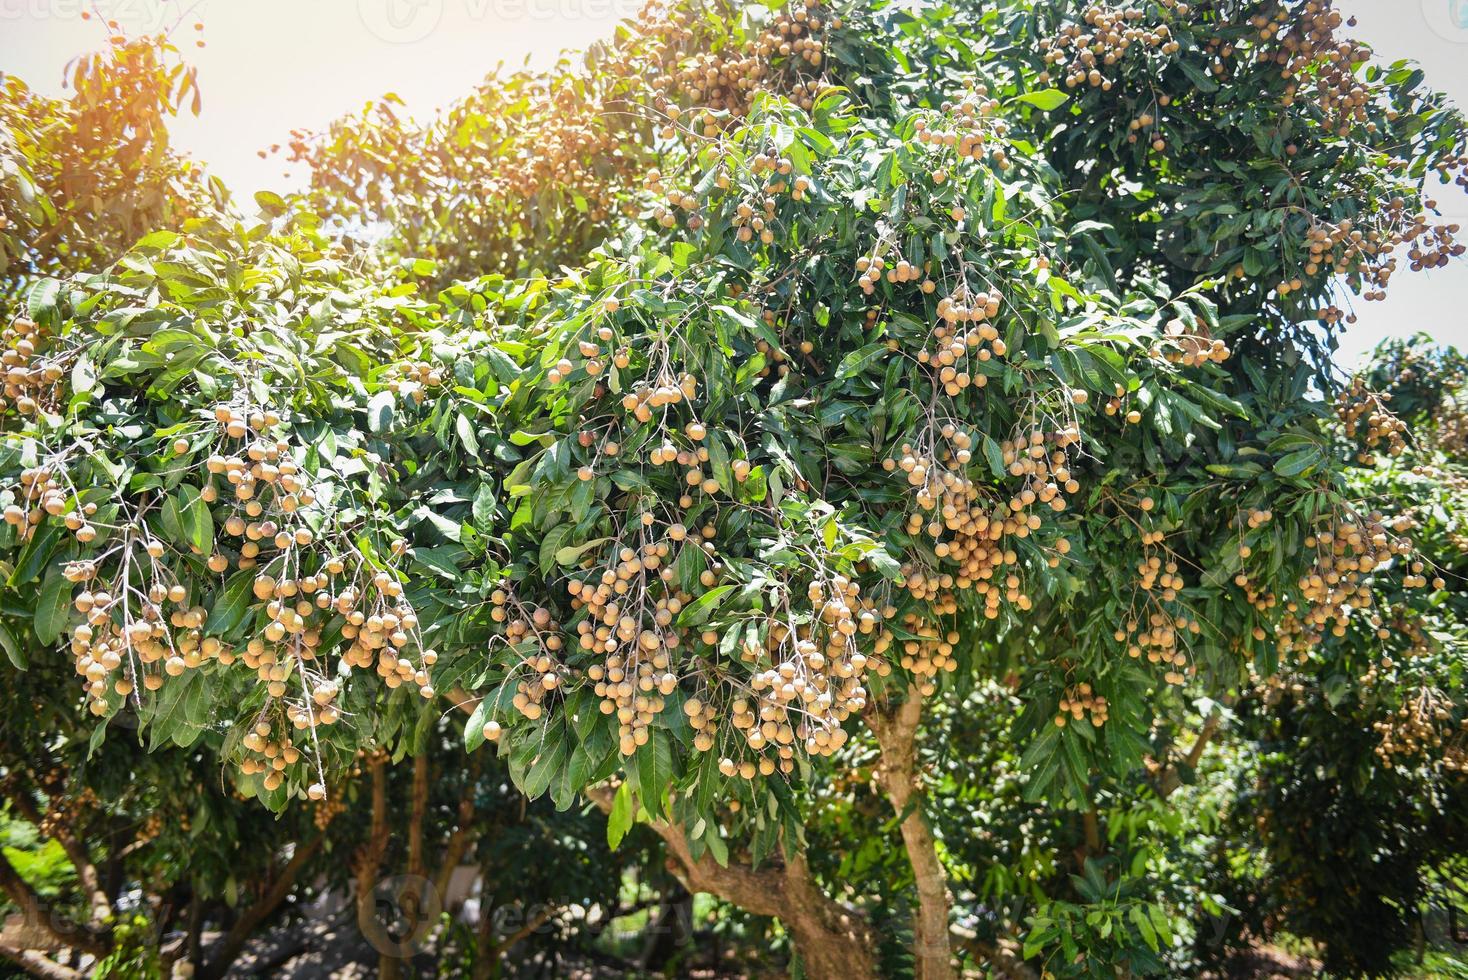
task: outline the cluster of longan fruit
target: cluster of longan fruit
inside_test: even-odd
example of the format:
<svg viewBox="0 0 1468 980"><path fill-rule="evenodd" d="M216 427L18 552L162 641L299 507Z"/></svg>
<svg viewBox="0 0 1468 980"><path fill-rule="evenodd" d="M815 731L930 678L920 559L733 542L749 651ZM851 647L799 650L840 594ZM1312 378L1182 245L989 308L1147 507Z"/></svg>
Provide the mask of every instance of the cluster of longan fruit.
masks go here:
<svg viewBox="0 0 1468 980"><path fill-rule="evenodd" d="M1159 123L1154 112L1143 112L1128 122L1128 144L1135 144L1146 138L1154 151L1161 152L1167 148L1166 139L1157 128ZM1163 94L1157 99L1160 106L1170 105L1170 96Z"/></svg>
<svg viewBox="0 0 1468 980"><path fill-rule="evenodd" d="M1332 8L1332 0L1306 0L1304 4L1292 5L1280 4L1271 17L1258 13L1249 22L1257 33L1259 62L1277 64L1283 77L1289 80L1284 99L1284 105L1291 105L1300 94L1302 84L1309 86L1305 93L1319 106L1328 129L1343 137L1348 136L1354 124L1372 125L1368 118L1369 92L1357 74L1357 68L1372 57L1369 47L1353 40L1337 38L1335 32L1346 20Z"/></svg>
<svg viewBox="0 0 1468 980"><path fill-rule="evenodd" d="M861 595L860 584L840 575L818 575L805 592L814 614L811 622L793 627L772 618L763 647L742 644L740 657L754 665L767 665L750 676L748 697L736 698L731 705L731 724L755 754L773 748L779 761L765 756L757 763L762 774L791 771L797 748L811 755L831 755L847 740L842 723L868 703L864 679L867 668L878 669L883 663L861 652L858 636L875 637L881 629L884 613Z"/></svg>
<svg viewBox="0 0 1468 980"><path fill-rule="evenodd" d="M1455 725L1452 719L1455 705L1448 697L1430 688L1422 688L1395 712L1383 719L1374 722L1372 726L1381 739L1374 751L1386 769L1391 769L1399 762L1415 758L1443 749L1446 740L1457 734L1468 731L1468 717ZM1461 757L1444 754L1444 766L1451 771L1458 767Z"/></svg>
<svg viewBox="0 0 1468 980"><path fill-rule="evenodd" d="M1151 349L1151 356L1188 368L1199 366L1206 363L1220 363L1231 357L1231 350L1223 340L1210 337L1205 327L1200 323L1191 330L1180 320L1173 320L1167 325L1162 342Z"/></svg>
<svg viewBox="0 0 1468 980"><path fill-rule="evenodd" d="M825 48L823 33L827 27L840 28L841 18L822 19L819 0L805 0L779 11L759 33L742 47L712 51L703 49L686 58L679 58L672 44L664 44L658 53L668 70L652 79L652 89L666 100L678 101L684 98L735 119L746 115L756 95L767 92L782 92L808 111L823 83L819 77L804 77L801 66L818 72L824 60Z"/></svg>
<svg viewBox="0 0 1468 980"><path fill-rule="evenodd" d="M66 510L76 499L70 490L57 481L57 471L65 472L63 466L56 464L26 468L21 472L18 493L21 502L8 505L3 511L4 520L17 528L19 540L24 541L34 535L46 516L61 516L65 527L74 534L78 542L85 544L97 539L98 530L86 520L95 515L99 508L96 502L78 503L72 510Z"/></svg>
<svg viewBox="0 0 1468 980"><path fill-rule="evenodd" d="M526 675L518 680L512 700L514 709L529 720L538 720L543 714L545 700L550 693L561 689L566 669L561 660L565 642L561 626L550 609L543 606L525 608L506 586L493 591L491 595L491 620L504 626L506 646L518 659L512 666L511 676ZM486 724L484 734L489 741L498 738L500 729L496 721L493 726Z"/></svg>
<svg viewBox="0 0 1468 980"><path fill-rule="evenodd" d="M1166 683L1182 685L1195 668L1189 664L1183 644L1189 635L1196 635L1202 630L1198 621L1183 615L1175 615L1153 600L1149 600L1150 611L1141 616L1129 617L1112 636L1117 642L1125 644L1127 655L1134 659L1146 658L1147 663L1168 665L1164 676Z"/></svg>
<svg viewBox="0 0 1468 980"><path fill-rule="evenodd" d="M444 380L441 370L431 363L422 361L411 361L391 365L384 377L384 385L387 390L406 397L418 404L422 403L426 396L426 390L441 386Z"/></svg>
<svg viewBox="0 0 1468 980"><path fill-rule="evenodd" d="M687 213L686 223L690 231L698 231L703 225L704 219L699 209L699 198L693 194L673 187L673 189L662 190L663 199L652 208L651 218L661 227L670 229L677 226L679 211ZM661 188L660 182L649 181L650 188Z"/></svg>
<svg viewBox="0 0 1468 980"><path fill-rule="evenodd" d="M83 818L86 811L96 806L99 800L94 790L90 787L83 787L75 794L66 794L59 789L55 792L47 791L47 807L37 828L43 837L57 837L62 834L73 832Z"/></svg>
<svg viewBox="0 0 1468 980"><path fill-rule="evenodd" d="M945 101L939 108L942 115L922 116L913 121L918 143L954 150L959 160L982 161L985 157L991 136L1003 137L1007 131L1007 123L994 117L999 108L999 102L989 96L987 86L969 80L968 89L961 99ZM935 172L935 181L941 185L947 179L938 180Z"/></svg>
<svg viewBox="0 0 1468 980"><path fill-rule="evenodd" d="M100 585L98 562L78 559L65 566L64 576L77 586L72 603L84 619L71 630L71 646L96 714L106 714L109 693L128 697L138 688L159 691L166 680L213 661L227 667L241 658L273 700L284 700L284 718L298 730L337 722L339 684L311 666L318 664L324 619L339 615L345 620L340 633L349 644L340 656L347 667L376 667L390 688L413 681L425 698L434 696L428 673L437 654L421 648L416 617L397 575L388 569L364 570L338 556L321 556L316 532L302 519L301 510L318 502L286 440L273 434L282 422L276 412L222 405L214 412L220 439L239 444L210 454L202 465L209 477L198 496L205 506L222 500L217 478L226 487L233 510L221 523L212 548L190 545L216 574L232 566L251 571L250 595L265 606L265 624L237 650L203 632L209 611L191 603L189 591L164 564L166 546L157 539L125 532L121 546L128 554L111 561L117 581ZM244 742L243 773L262 776L266 789L276 789L300 754L286 740L267 741L258 730ZM63 512L66 495L48 479L40 495L45 512ZM188 438L179 437L170 448L180 457L195 451ZM229 538L240 539L233 562L221 545ZM390 558L401 559L408 551L405 541L395 541ZM301 688L299 700L286 699L292 680ZM135 578L150 574L153 582L142 592ZM77 510L64 513L70 525ZM80 540L87 525L76 528ZM144 554L131 555L138 544Z"/></svg>
<svg viewBox="0 0 1468 980"><path fill-rule="evenodd" d="M209 505L222 499L214 477L222 477L236 511L223 521L224 534L242 539L234 565L243 569L255 567L265 549L273 548L283 552L312 544L315 535L298 516L300 509L315 504L318 498L292 454L292 445L282 437L271 434L282 424L278 413L261 409L249 411L220 405L214 413L225 440L244 442L232 452L213 451L205 460L205 469L210 478L200 490L200 499ZM206 559L211 572L224 572L232 562L217 550ZM193 451L189 439L180 437L172 447L180 457Z"/></svg>
<svg viewBox="0 0 1468 980"><path fill-rule="evenodd" d="M1383 515L1377 511L1363 516L1347 512L1327 516L1321 529L1303 539L1306 548L1316 549L1311 570L1298 581L1302 601L1287 601L1286 613L1277 632L1281 654L1293 653L1303 660L1328 631L1334 636L1344 636L1353 609L1370 607L1373 593L1365 576L1393 559L1410 553L1411 543L1388 528ZM1404 586L1417 587L1422 568L1420 561L1404 579Z"/></svg>
<svg viewBox="0 0 1468 980"><path fill-rule="evenodd" d="M696 398L698 387L697 379L691 374L685 373L675 378L670 372L662 371L656 379L639 381L621 398L621 406L640 423L652 422L655 411L662 412L668 408Z"/></svg>
<svg viewBox="0 0 1468 980"><path fill-rule="evenodd" d="M1103 411L1106 416L1121 416L1126 424L1137 424L1141 422L1142 416L1141 410L1135 407L1128 407L1131 403L1131 393L1120 384L1115 384L1113 394L1103 406Z"/></svg>
<svg viewBox="0 0 1468 980"><path fill-rule="evenodd" d="M1093 727L1102 727L1108 719L1108 704L1106 698L1094 692L1091 683L1083 682L1076 685L1068 687L1058 703L1058 713L1054 720L1056 727L1064 727L1071 721L1080 722L1088 718Z"/></svg>
<svg viewBox="0 0 1468 980"><path fill-rule="evenodd" d="M202 636L200 629L207 617L204 608L190 605L186 588L155 581L143 596L126 596L132 584L124 580L109 587L94 583L99 571L94 561L73 561L63 568L66 579L78 585L71 604L84 619L71 630L70 643L77 673L83 678L94 715L107 712L109 690L124 697L133 693L140 673L144 689L154 692L162 687L165 675L176 676L226 652L218 639ZM155 573L160 570L155 560L163 554L162 544L151 540L145 545ZM145 666L161 662L162 671L139 671L138 665ZM108 680L122 667L124 672L109 687ZM171 614L165 620L165 608L173 606ZM179 632L169 631L169 623ZM122 618L114 615L121 608Z"/></svg>
<svg viewBox="0 0 1468 980"><path fill-rule="evenodd" d="M56 357L45 357L42 352L47 342L47 327L22 316L14 320L0 335L0 365L4 371L3 395L0 399L0 413L12 405L21 415L33 415L43 411L55 413L61 384L66 372L64 360Z"/></svg>
<svg viewBox="0 0 1468 980"><path fill-rule="evenodd" d="M1154 554L1146 557L1138 564L1137 569L1141 589L1149 593L1157 590L1158 597L1165 602L1175 601L1179 592L1186 587L1185 582L1179 571L1179 563L1173 559L1163 562L1161 557Z"/></svg>
<svg viewBox="0 0 1468 980"><path fill-rule="evenodd" d="M858 285L866 295L872 295L883 277L890 283L903 283L926 279L926 266L918 267L904 260L900 260L890 265L882 256L875 254L869 256L860 256L855 262L855 269L858 275ZM932 292L937 285L928 280L924 287L924 292Z"/></svg>
<svg viewBox="0 0 1468 980"><path fill-rule="evenodd" d="M1385 403L1391 398L1389 393L1376 393L1369 390L1363 378L1356 375L1348 387L1342 390L1337 400L1337 413L1344 427L1346 437L1358 443L1361 448L1356 460L1364 465L1374 465L1376 459L1372 451L1385 442L1387 455L1395 458L1406 450L1407 424L1390 412Z"/></svg>
<svg viewBox="0 0 1468 980"><path fill-rule="evenodd" d="M674 624L678 616L694 597L677 586L673 571L674 551L686 547L703 548L712 559L712 526L692 534L681 522L670 525L663 540L645 540L638 549L624 545L616 549L613 559L598 570L593 562L585 578L573 578L567 585L573 609L588 612L577 625L579 648L604 658L601 664L593 664L586 670L603 713L617 715L619 750L628 757L649 740L651 724L679 685L678 660L685 643L685 632ZM706 589L716 585L719 577L715 567L704 568L699 585ZM696 717L702 722L712 721L700 712Z"/></svg>
<svg viewBox="0 0 1468 980"><path fill-rule="evenodd" d="M1069 469L1066 450L1080 438L1074 427L1048 433L1038 428L998 444L1007 473L1024 481L1007 504L990 499L964 472L972 456L972 437L951 422L937 430L946 443L940 454L916 451L910 444L902 444L900 457L884 459L884 470L903 470L920 509L907 517L908 534L926 533L934 542L935 555L958 566L955 574L927 572L910 564L905 570L904 586L918 599L931 600L948 589L972 590L984 597L986 618L997 618L1002 601L1027 610L1032 603L1016 573L998 578L1002 566L1019 564L1017 553L1006 545L1006 537L1025 538L1042 526L1042 509L1060 512L1066 508L1065 496L1080 490ZM1069 542L1062 538L1056 543L1057 553L1050 558L1052 568L1069 549Z"/></svg>
<svg viewBox="0 0 1468 980"><path fill-rule="evenodd" d="M954 651L962 636L957 631L944 629L939 625L916 612L911 611L904 614L901 621L902 630L911 636L899 638L887 631L882 632L876 648L877 653L886 653L891 646L897 646L897 662L900 667L912 674L922 695L930 696L936 692L938 679L941 673L953 673L958 666ZM949 595L939 606L954 604Z"/></svg>
<svg viewBox="0 0 1468 980"><path fill-rule="evenodd" d="M304 756L288 736L283 736L278 740L271 738L275 727L262 716L243 737L241 744L245 752L239 763L241 772L247 776L262 775L262 784L267 791L274 791L283 784L289 767L301 761ZM323 799L325 795L324 785L317 783L312 785L308 794L313 801Z"/></svg>
<svg viewBox="0 0 1468 980"><path fill-rule="evenodd" d="M925 345L918 350L917 358L920 363L936 368L936 382L949 397L955 397L970 387L982 388L987 386L987 375L973 368L970 357L982 363L1009 352L1007 346L993 323L981 322L966 329L953 326L946 322L934 328L929 339L931 347ZM940 301L940 314L948 321L945 309ZM956 312L951 308L947 308L947 315ZM971 316L968 321L960 320L954 322L973 322Z"/></svg>
<svg viewBox="0 0 1468 980"><path fill-rule="evenodd" d="M1309 277L1323 272L1339 275L1360 275L1368 285L1361 295L1367 301L1384 301L1390 280L1397 269L1399 247L1403 246L1412 272L1443 267L1453 258L1463 255L1468 248L1455 239L1460 227L1455 223L1433 223L1426 211L1409 216L1404 198L1394 197L1376 219L1377 227L1363 229L1349 217L1335 223L1316 221L1306 233L1308 256L1303 272ZM1304 283L1298 278L1279 284L1281 295L1301 289ZM1428 212L1436 208L1436 201L1428 200L1423 203Z"/></svg>
<svg viewBox="0 0 1468 980"><path fill-rule="evenodd" d="M736 239L741 242L750 242L757 236L761 244L768 245L774 242L774 225L777 202L772 195L768 194L761 197L752 204L748 201L742 201L736 206L732 224L735 229ZM802 194L804 194L807 178L801 177L796 180Z"/></svg>
<svg viewBox="0 0 1468 980"><path fill-rule="evenodd" d="M1133 49L1154 51L1167 57L1177 52L1180 46L1165 23L1144 25L1145 11L1139 7L1124 7L1094 3L1083 12L1082 23L1067 24L1054 37L1041 39L1040 44L1047 70L1038 77L1041 84L1049 84L1051 67L1062 75L1067 88L1088 85L1110 92L1115 80L1110 69ZM1188 12L1188 5L1171 0L1158 0L1184 17Z"/></svg>

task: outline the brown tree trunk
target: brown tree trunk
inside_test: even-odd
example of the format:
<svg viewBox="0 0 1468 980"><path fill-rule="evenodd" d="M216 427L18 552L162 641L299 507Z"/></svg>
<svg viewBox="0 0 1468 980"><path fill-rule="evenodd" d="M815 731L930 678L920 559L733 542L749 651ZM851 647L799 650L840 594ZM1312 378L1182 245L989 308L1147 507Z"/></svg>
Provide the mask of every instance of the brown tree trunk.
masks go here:
<svg viewBox="0 0 1468 980"><path fill-rule="evenodd" d="M84 980L83 974L50 959L41 952L0 943L0 958L8 959L29 975L46 980Z"/></svg>
<svg viewBox="0 0 1468 980"><path fill-rule="evenodd" d="M440 865L434 879L434 886L448 909L447 900L453 872L465 856L477 833L473 818L474 812L474 798L479 770L477 756L472 756L468 766L466 784L458 804L456 825L445 845Z"/></svg>
<svg viewBox="0 0 1468 980"><path fill-rule="evenodd" d="M1207 746L1219 729L1221 722L1220 714L1216 709L1206 720L1193 745L1185 757L1185 764L1191 769L1196 769ZM1182 785L1181 775L1176 763L1167 766L1158 779L1157 784L1157 794L1165 800Z"/></svg>
<svg viewBox="0 0 1468 980"><path fill-rule="evenodd" d="M84 841L67 824L58 821L51 836L57 841L76 870L79 886L87 898L89 909L89 925L99 928L112 914L111 903L107 893L101 885L100 876ZM39 834L44 821L32 798L23 786L16 785L10 796L13 805L21 816L36 827Z"/></svg>
<svg viewBox="0 0 1468 980"><path fill-rule="evenodd" d="M1100 856L1104 849L1101 835L1098 809L1092 804L1082 815L1082 819L1085 851L1083 857L1087 859Z"/></svg>
<svg viewBox="0 0 1468 980"><path fill-rule="evenodd" d="M520 928L497 941L493 939L494 926L493 917L488 908L483 906L487 893L481 896L481 915L477 928L478 941L475 958L471 972L471 980L488 980L499 975L501 958L508 951L544 925L553 915L555 910L548 906L529 918Z"/></svg>
<svg viewBox="0 0 1468 980"><path fill-rule="evenodd" d="M75 923L50 909L24 880L0 851L0 888L20 910L27 925L39 928L53 938L58 946L67 946L100 957L106 956L111 950L111 937L106 931Z"/></svg>
<svg viewBox="0 0 1468 980"><path fill-rule="evenodd" d="M690 891L709 893L754 914L779 918L790 934L807 976L815 980L873 980L877 975L873 954L874 938L864 917L827 896L817 888L802 854L780 864L770 862L757 869L731 859L726 867L720 865L707 853L694 861L682 826L655 819L648 826L664 840L670 857L669 867ZM590 788L586 793L605 813L611 810L614 793L608 786Z"/></svg>
<svg viewBox="0 0 1468 980"><path fill-rule="evenodd" d="M208 961L196 974L199 980L216 980L223 977L257 929L279 908L293 889L301 871L320 848L325 838L324 830L309 841L298 845L290 860L283 866L270 886L255 903L241 913L232 926L212 951Z"/></svg>
<svg viewBox="0 0 1468 980"><path fill-rule="evenodd" d="M414 918L410 925L413 930L417 929L422 908L422 892L417 880L423 880L426 872L423 849L424 825L428 802L430 767L426 751L414 756L407 837L407 881L404 886L401 902L405 913ZM395 955L384 953L379 957L379 980L396 980L403 975L403 958Z"/></svg>
<svg viewBox="0 0 1468 980"><path fill-rule="evenodd" d="M371 759L369 765L372 789L371 821L367 841L358 855L355 869L355 903L359 927L366 931L375 918L374 895L381 867L389 841L389 828L387 818L386 758L379 754ZM383 978L395 978L398 974L399 960L390 954L379 953L379 975Z"/></svg>
<svg viewBox="0 0 1468 980"><path fill-rule="evenodd" d="M901 817L900 831L914 874L918 903L914 926L915 973L919 980L945 980L954 976L949 928L949 900L945 870L938 856L935 838L923 813L916 758L916 736L922 709L922 695L915 686L909 686L905 700L901 705L874 708L868 713L867 721L877 739L882 754L876 775L896 813Z"/></svg>

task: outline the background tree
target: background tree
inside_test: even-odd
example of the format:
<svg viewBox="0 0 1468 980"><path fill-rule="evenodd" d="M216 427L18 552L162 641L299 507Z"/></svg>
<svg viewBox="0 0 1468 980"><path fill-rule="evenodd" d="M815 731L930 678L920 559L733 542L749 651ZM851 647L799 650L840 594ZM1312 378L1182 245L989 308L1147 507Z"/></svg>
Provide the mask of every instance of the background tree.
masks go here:
<svg viewBox="0 0 1468 980"><path fill-rule="evenodd" d="M195 70L182 62L166 35L130 39L113 33L106 51L79 57L67 67L68 98L52 98L38 94L13 74L0 77L0 283L9 310L22 289L41 278L106 267L143 235L161 228L175 227L188 217L211 211L227 199L223 184L204 176L199 166L171 149L167 121L184 111L198 114L200 102Z"/></svg>

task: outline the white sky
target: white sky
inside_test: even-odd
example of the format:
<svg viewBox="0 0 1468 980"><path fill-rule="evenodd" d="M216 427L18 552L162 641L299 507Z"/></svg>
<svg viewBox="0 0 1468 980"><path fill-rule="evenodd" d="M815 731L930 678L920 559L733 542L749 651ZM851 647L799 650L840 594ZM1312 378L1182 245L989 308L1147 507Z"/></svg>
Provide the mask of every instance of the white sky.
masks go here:
<svg viewBox="0 0 1468 980"><path fill-rule="evenodd" d="M616 23L636 10L640 0L0 0L0 71L17 74L39 90L57 93L67 60L103 43L99 14L136 33L179 24L174 37L198 69L204 102L201 117L178 120L174 134L178 145L203 161L245 200L259 188L291 186L278 159L260 160L255 151L285 139L291 127L315 128L387 91L400 95L414 114L424 118L465 92L498 63L548 65L563 49L576 49L610 33ZM1468 0L1338 0L1338 8L1361 19L1355 35L1371 43L1383 59L1412 58L1424 64L1429 82L1468 107ZM1351 364L1382 337L1424 331L1445 342L1468 348L1468 261L1441 271L1397 275L1385 303L1358 304L1359 321L1343 340L1343 364ZM1468 241L1468 196L1445 187L1439 201L1446 215L1463 223Z"/></svg>

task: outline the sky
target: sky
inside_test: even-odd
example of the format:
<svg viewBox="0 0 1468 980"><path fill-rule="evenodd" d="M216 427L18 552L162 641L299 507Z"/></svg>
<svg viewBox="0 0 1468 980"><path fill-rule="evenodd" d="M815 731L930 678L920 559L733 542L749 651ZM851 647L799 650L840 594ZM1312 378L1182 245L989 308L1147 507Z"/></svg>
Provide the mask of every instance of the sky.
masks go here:
<svg viewBox="0 0 1468 980"><path fill-rule="evenodd" d="M287 177L278 158L260 159L256 151L285 140L291 128L316 128L386 92L398 94L413 115L424 119L468 90L498 64L546 66L564 50L576 50L611 33L616 23L634 13L641 0L0 0L0 71L17 74L38 90L59 95L66 62L104 42L103 20L113 20L130 33L168 29L198 71L204 106L199 117L180 119L174 129L176 144L203 162L245 200L257 189L297 187L301 176ZM1370 43L1383 61L1410 58L1422 63L1430 83L1468 107L1468 0L1337 0L1338 10L1359 17L1355 36ZM1343 338L1341 360L1348 367L1381 338L1423 331L1444 342L1468 348L1468 261L1444 269L1395 277L1386 302L1357 304L1358 321ZM1446 218L1468 226L1468 195L1447 187L1438 202Z"/></svg>

